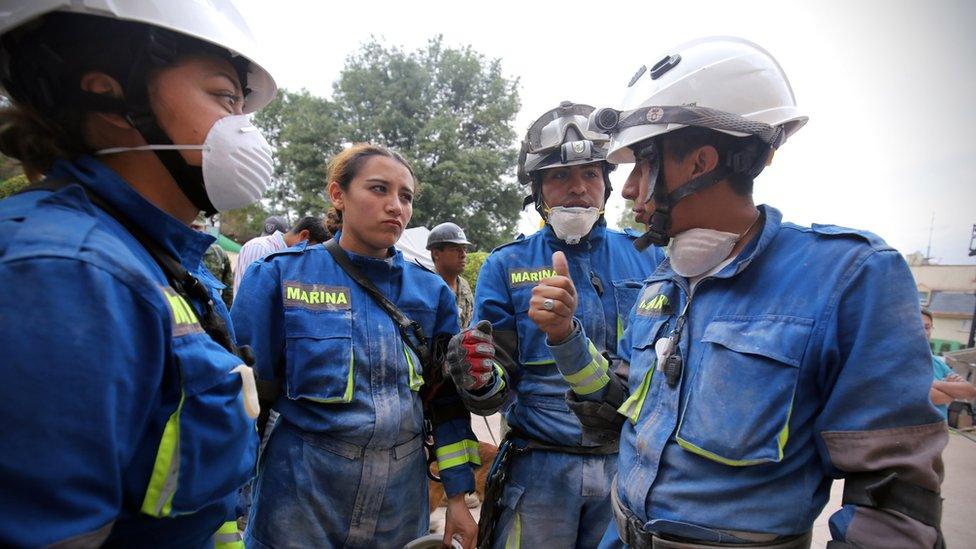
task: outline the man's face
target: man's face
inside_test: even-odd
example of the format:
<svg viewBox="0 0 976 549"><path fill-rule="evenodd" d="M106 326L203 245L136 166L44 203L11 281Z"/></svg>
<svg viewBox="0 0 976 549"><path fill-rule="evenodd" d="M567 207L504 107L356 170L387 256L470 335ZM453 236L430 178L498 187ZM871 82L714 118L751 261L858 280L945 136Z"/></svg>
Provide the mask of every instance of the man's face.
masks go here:
<svg viewBox="0 0 976 549"><path fill-rule="evenodd" d="M602 208L604 204L604 181L602 163L593 163L566 167L562 166L542 170L541 181L542 198L548 207L591 207Z"/></svg>
<svg viewBox="0 0 976 549"><path fill-rule="evenodd" d="M922 318L923 329L924 329L927 339L931 339L931 335L933 327L933 322L931 318L923 314L921 318Z"/></svg>
<svg viewBox="0 0 976 549"><path fill-rule="evenodd" d="M462 273L466 265L467 247L463 245L450 243L444 245L439 249L432 249L432 258L438 270L451 275L456 276Z"/></svg>
<svg viewBox="0 0 976 549"><path fill-rule="evenodd" d="M623 198L634 201L633 210L635 222L647 225L655 208L655 203L653 199L654 183L651 179L653 172L653 161L647 158L637 160L621 192ZM669 148L666 140L660 140L658 148L660 159L657 178L662 180L666 191L670 193L700 174L696 172L696 160L698 152L707 147L703 147L686 155L682 158L677 157ZM674 205L671 210L671 221L670 236L674 235L696 226L696 220L708 217L709 213L715 206L704 199L708 189L692 195Z"/></svg>

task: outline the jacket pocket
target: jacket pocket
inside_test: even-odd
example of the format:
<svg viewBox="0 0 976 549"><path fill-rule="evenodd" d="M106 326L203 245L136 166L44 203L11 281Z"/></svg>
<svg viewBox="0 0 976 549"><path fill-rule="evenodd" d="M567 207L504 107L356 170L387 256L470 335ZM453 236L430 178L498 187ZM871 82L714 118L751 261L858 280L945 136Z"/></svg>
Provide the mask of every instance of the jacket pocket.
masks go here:
<svg viewBox="0 0 976 549"><path fill-rule="evenodd" d="M633 341L628 376L628 382L629 396L619 408L618 412L626 417L633 425L638 422L646 400L657 363L655 345L658 339L667 335L664 331L669 325L669 317L652 321L638 319L631 330L631 337Z"/></svg>
<svg viewBox="0 0 976 549"><path fill-rule="evenodd" d="M616 341L620 341L629 323L630 314L636 303L644 283L639 279L627 279L627 280L612 281L616 307Z"/></svg>
<svg viewBox="0 0 976 549"><path fill-rule="evenodd" d="M294 399L304 399L322 403L347 403L352 400L354 384L353 343L352 338L352 314L349 310L316 312L296 309L285 311L286 353L285 377L287 397Z"/></svg>
<svg viewBox="0 0 976 549"><path fill-rule="evenodd" d="M546 345L546 336L528 316L528 309L516 313L516 324L518 339L518 362L524 366L534 366L554 364L554 360Z"/></svg>
<svg viewBox="0 0 976 549"><path fill-rule="evenodd" d="M164 428L142 507L144 513L158 517L191 513L229 496L245 483L253 468L257 442L253 421L245 413L241 394L242 384L240 375L233 370L241 361L221 348L205 334L190 334L173 339L173 354L180 373L180 400L176 410L171 414Z"/></svg>
<svg viewBox="0 0 976 549"><path fill-rule="evenodd" d="M690 382L676 437L678 444L686 450L726 465L742 466L781 461L789 434L789 421L802 358L813 327L812 319L784 316L766 315L757 317L718 317L707 326L701 341L706 348Z"/></svg>

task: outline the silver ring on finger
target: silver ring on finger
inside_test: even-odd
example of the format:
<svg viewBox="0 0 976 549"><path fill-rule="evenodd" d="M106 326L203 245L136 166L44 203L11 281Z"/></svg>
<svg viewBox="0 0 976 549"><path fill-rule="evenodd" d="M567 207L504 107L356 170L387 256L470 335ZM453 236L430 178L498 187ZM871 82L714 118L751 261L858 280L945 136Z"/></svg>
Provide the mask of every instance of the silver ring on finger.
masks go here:
<svg viewBox="0 0 976 549"><path fill-rule="evenodd" d="M542 308L547 311L552 311L554 308L554 301L548 298L544 300L542 304Z"/></svg>

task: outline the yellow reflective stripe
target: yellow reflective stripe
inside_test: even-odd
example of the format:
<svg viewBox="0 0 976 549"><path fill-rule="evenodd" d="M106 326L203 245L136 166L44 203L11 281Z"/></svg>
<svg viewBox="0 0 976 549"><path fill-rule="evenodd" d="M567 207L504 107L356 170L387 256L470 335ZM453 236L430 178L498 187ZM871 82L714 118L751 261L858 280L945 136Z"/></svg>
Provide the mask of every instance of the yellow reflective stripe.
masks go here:
<svg viewBox="0 0 976 549"><path fill-rule="evenodd" d="M354 354L351 350L350 354L349 369L347 379L347 385L343 396L339 397L330 398L300 397L303 399L321 403L346 403L351 402L354 388Z"/></svg>
<svg viewBox="0 0 976 549"><path fill-rule="evenodd" d="M607 361L596 349L590 341L588 349L591 357L591 362L574 374L564 375L564 377L569 384L574 392L580 395L588 395L601 389L607 385L609 381L608 371L609 367Z"/></svg>
<svg viewBox="0 0 976 549"><path fill-rule="evenodd" d="M784 453L784 450L789 438L789 423L792 413L793 400L791 399L790 409L784 426L777 439L778 447L778 457L777 462L782 461Z"/></svg>
<svg viewBox="0 0 976 549"><path fill-rule="evenodd" d="M437 448L435 453L438 463L440 471L468 463L476 465L481 465L480 455L478 449L478 442L470 439L464 439L458 442Z"/></svg>
<svg viewBox="0 0 976 549"><path fill-rule="evenodd" d="M523 365L530 366L538 366L542 365L555 364L555 360L544 360L540 361L536 361L528 362L523 363Z"/></svg>
<svg viewBox="0 0 976 549"><path fill-rule="evenodd" d="M406 358L408 366L408 374L409 388L413 391L419 391L420 387L425 383L422 375L417 375L411 355L405 343L404 345L404 354Z"/></svg>
<svg viewBox="0 0 976 549"><path fill-rule="evenodd" d="M777 462L782 461L785 446L788 440L789 434L789 419L792 413L792 401L786 422L783 428L777 436L778 453L778 457L775 461L768 459L735 460L724 457L699 447L687 441L676 435L676 440L681 447L688 451L726 465L733 466L748 466L762 463Z"/></svg>
<svg viewBox="0 0 976 549"><path fill-rule="evenodd" d="M508 535L506 541L505 549L520 549L521 531L521 522L519 512L514 512L514 521L513 526Z"/></svg>
<svg viewBox="0 0 976 549"><path fill-rule="evenodd" d="M141 508L142 512L155 517L162 517L171 515L172 500L177 488L179 472L179 461L180 415L184 399L183 392L176 410L167 420L157 453L150 479Z"/></svg>
<svg viewBox="0 0 976 549"><path fill-rule="evenodd" d="M646 373L638 388L616 411L625 416L630 420L632 424L636 424L640 415L645 400L649 389L650 383L656 366L652 364Z"/></svg>
<svg viewBox="0 0 976 549"><path fill-rule="evenodd" d="M245 546L241 534L238 529L236 521L229 521L224 523L213 537L214 545L215 549L244 549Z"/></svg>
<svg viewBox="0 0 976 549"><path fill-rule="evenodd" d="M676 440L680 447L695 454L726 465L733 466L747 466L770 461L765 459L741 460L733 460L719 455L699 447L685 440L676 435Z"/></svg>
<svg viewBox="0 0 976 549"><path fill-rule="evenodd" d="M622 317L619 314L617 318L616 328L617 338L618 343L623 337L625 329L624 329Z"/></svg>

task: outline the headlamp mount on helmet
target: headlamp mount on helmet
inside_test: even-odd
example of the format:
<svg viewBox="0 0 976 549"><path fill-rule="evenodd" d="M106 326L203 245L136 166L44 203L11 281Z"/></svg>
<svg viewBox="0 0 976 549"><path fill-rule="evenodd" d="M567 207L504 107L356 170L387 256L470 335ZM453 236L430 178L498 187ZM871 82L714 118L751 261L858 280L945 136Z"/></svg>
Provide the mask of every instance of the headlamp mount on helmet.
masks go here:
<svg viewBox="0 0 976 549"><path fill-rule="evenodd" d="M660 142L665 133L630 146L636 160L648 162L650 183L653 187L647 198L647 202L654 198L655 208L648 223L648 230L633 243L638 250L645 250L649 245L666 246L670 240L669 231L671 223L670 211L677 202L732 175L740 174L750 178L756 177L766 165L773 152L785 139L784 128L742 118L735 114L700 106L648 106L624 112L608 108L596 110L588 117L588 128L592 131L602 131L611 134L632 127L650 124L676 124L756 137L752 140L743 139L743 144L737 150L727 151L715 169L692 179L670 193L666 189L662 173Z"/></svg>
<svg viewBox="0 0 976 549"><path fill-rule="evenodd" d="M651 66L642 65L629 81L622 102L623 110L601 109L590 113L587 130L609 133L610 137L607 160L614 164L641 161L650 165L645 174L652 173L655 178L650 182L655 208L647 233L637 241L642 246L667 244L670 209L678 200L732 175L735 183L746 177L755 178L767 164L773 153L809 119L798 109L791 85L783 69L770 53L755 43L737 37L717 36L699 38L676 46ZM686 149L685 145L713 144L720 154L715 169L686 182L672 193L665 193L659 155L662 143L670 151L672 142L663 136L687 126L716 132L721 136L712 140L696 131L684 132L692 140L674 141L678 149Z"/></svg>

